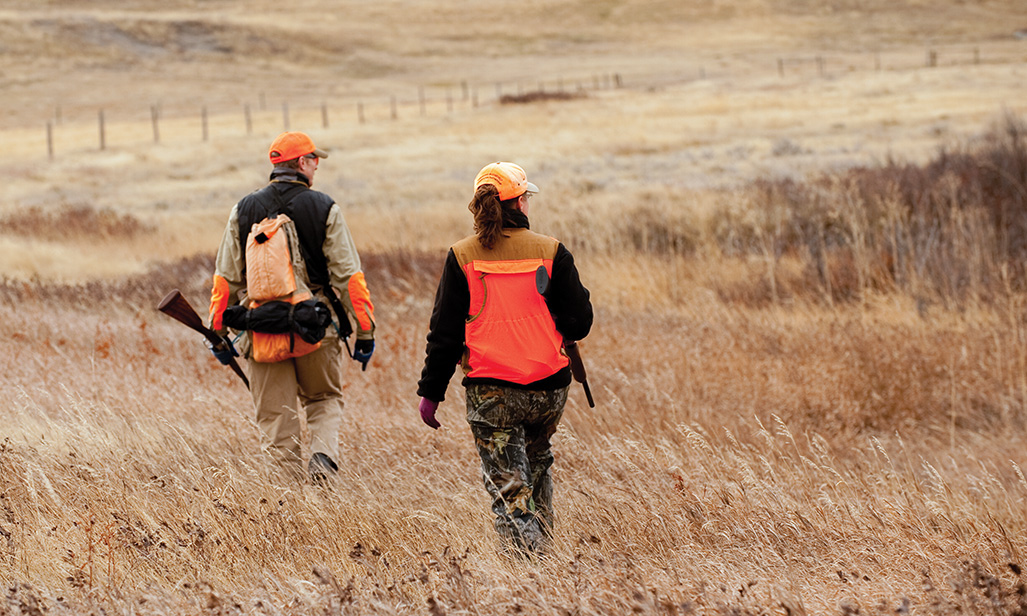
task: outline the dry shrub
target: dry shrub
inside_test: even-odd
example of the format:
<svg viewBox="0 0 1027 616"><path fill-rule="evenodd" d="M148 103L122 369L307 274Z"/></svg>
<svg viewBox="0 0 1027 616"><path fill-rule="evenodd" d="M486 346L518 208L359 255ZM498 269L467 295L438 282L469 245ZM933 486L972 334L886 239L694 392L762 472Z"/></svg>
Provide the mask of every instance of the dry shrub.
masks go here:
<svg viewBox="0 0 1027 616"><path fill-rule="evenodd" d="M205 307L209 297L211 276L214 270L214 257L208 254L195 256L159 265L140 275L108 280L90 280L79 283L65 283L45 281L37 278L26 280L0 279L0 303L12 306L29 302L40 302L44 305L76 308L106 314L112 311L119 313L155 307L165 294L177 288L198 308Z"/></svg>
<svg viewBox="0 0 1027 616"><path fill-rule="evenodd" d="M179 289L192 305L202 313L207 305L214 268L214 256L210 254L198 254L193 256L158 265L143 274L108 280L91 280L79 283L63 283L46 281L36 278L25 281L6 278L0 279L0 302L11 306L30 301L56 306L80 308L98 312L147 310L156 306L162 297L173 289ZM430 296L441 272L444 254L414 252L401 250L387 253L366 253L362 255L362 263L373 294L380 291L386 303L413 295Z"/></svg>
<svg viewBox="0 0 1027 616"><path fill-rule="evenodd" d="M430 297L434 292L443 267L445 252L424 252L401 249L385 252L365 252L361 254L361 262L372 294L381 291L386 298L402 298L412 295L422 297Z"/></svg>
<svg viewBox="0 0 1027 616"><path fill-rule="evenodd" d="M1021 566L1015 562L1008 562L1005 567L998 565L994 568L977 561L963 561L939 584L928 571L923 571L923 586L927 593L929 613L940 616L955 614L1011 616L1022 616L1027 613L1027 588ZM948 594L945 590L954 591Z"/></svg>
<svg viewBox="0 0 1027 616"><path fill-rule="evenodd" d="M627 249L645 254L660 255L691 255L697 250L700 239L700 232L692 223L685 213L666 207L655 207L646 203L625 209L620 215L620 219L613 221L615 228L621 229Z"/></svg>
<svg viewBox="0 0 1027 616"><path fill-rule="evenodd" d="M520 104L526 104L551 101L566 101L587 98L587 94L583 92L549 91L539 90L515 95L507 94L500 97L499 101L501 105Z"/></svg>
<svg viewBox="0 0 1027 616"><path fill-rule="evenodd" d="M784 255L798 255L808 263L807 286L828 301L850 302L863 299L868 293L897 289L916 296L928 296L958 307L978 301L992 302L1009 290L1027 288L1027 274L1022 265L1027 258L1027 220L1021 214L1027 206L1027 130L1021 120L1008 115L1002 124L977 141L950 150L942 149L933 161L921 166L890 161L880 167L861 167L802 183L794 180L758 180L749 187L745 208L721 212L714 239L725 255L760 254L779 260Z"/></svg>
<svg viewBox="0 0 1027 616"><path fill-rule="evenodd" d="M24 237L28 237L49 241L62 241L80 238L87 238L99 240L130 239L154 232L154 228L130 214L121 214L109 209L97 210L87 205L65 204L54 211L34 206L9 215L0 220L0 232Z"/></svg>

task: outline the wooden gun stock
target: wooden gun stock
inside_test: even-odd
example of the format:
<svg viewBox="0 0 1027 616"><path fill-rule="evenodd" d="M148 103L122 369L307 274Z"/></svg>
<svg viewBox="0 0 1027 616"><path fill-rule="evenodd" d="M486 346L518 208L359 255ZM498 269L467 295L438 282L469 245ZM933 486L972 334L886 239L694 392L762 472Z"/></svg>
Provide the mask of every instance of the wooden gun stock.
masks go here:
<svg viewBox="0 0 1027 616"><path fill-rule="evenodd" d="M204 326L200 317L179 290L175 289L165 296L158 305L157 309L204 336L214 348L220 349L228 343L214 331ZM248 389L250 382L234 357L229 360L229 365L236 374L241 378Z"/></svg>
<svg viewBox="0 0 1027 616"><path fill-rule="evenodd" d="M574 380L582 384L588 403L590 408L594 408L595 404L588 384L586 371L576 341L568 341L564 340L564 349L570 361L570 367Z"/></svg>

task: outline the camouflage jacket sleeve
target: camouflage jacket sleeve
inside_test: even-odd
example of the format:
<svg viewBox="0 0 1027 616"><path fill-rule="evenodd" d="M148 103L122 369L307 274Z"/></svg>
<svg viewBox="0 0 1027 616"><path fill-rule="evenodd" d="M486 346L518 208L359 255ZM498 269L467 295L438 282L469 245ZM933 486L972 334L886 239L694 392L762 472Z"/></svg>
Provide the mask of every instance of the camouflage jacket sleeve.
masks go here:
<svg viewBox="0 0 1027 616"><path fill-rule="evenodd" d="M373 339L375 329L374 308L361 267L360 259L353 239L338 204L332 204L326 223L326 232L323 250L327 262L330 280L333 288L355 325L356 339Z"/></svg>
<svg viewBox="0 0 1027 616"><path fill-rule="evenodd" d="M223 330L222 317L224 310L240 301L242 292L245 288L244 267L244 259L239 235L238 204L231 211L216 258L209 316L209 327L217 331Z"/></svg>

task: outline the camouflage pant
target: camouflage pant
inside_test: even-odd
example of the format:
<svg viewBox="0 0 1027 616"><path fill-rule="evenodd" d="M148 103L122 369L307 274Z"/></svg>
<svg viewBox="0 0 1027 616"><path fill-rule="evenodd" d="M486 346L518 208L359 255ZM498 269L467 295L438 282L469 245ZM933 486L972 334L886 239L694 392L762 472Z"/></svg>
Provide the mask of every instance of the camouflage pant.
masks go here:
<svg viewBox="0 0 1027 616"><path fill-rule="evenodd" d="M486 489L493 499L492 509L496 516L494 526L509 547L528 552L540 551L551 535L554 519L552 500L553 489L550 468L555 460L550 448L550 440L561 418L567 398L568 387L552 391L530 391L493 385L471 385L466 388L467 416L482 462L483 477Z"/></svg>

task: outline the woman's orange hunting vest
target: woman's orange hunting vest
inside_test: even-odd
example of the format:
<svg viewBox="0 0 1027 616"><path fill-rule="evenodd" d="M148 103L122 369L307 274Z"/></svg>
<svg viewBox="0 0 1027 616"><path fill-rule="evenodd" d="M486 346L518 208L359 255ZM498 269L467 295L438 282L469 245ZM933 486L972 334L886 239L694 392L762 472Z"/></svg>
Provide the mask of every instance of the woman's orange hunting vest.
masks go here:
<svg viewBox="0 0 1027 616"><path fill-rule="evenodd" d="M523 229L507 229L492 250L485 249L475 237L469 237L455 244L452 249L466 277L470 294L469 312L465 326L465 368L468 377L496 379L524 385L549 377L568 365L568 358L561 353L562 341L545 301L535 287L536 270L543 265L551 276L553 261L559 244L557 240Z"/></svg>

